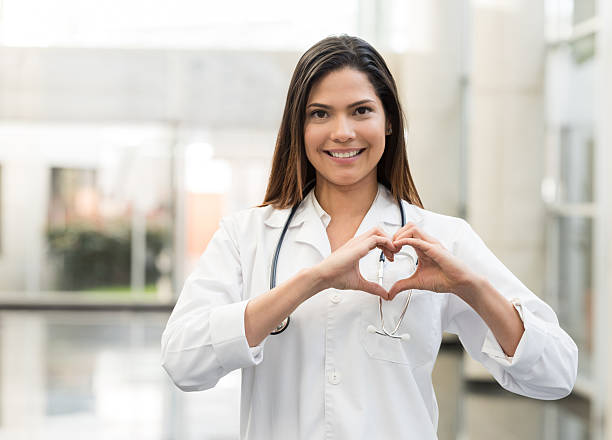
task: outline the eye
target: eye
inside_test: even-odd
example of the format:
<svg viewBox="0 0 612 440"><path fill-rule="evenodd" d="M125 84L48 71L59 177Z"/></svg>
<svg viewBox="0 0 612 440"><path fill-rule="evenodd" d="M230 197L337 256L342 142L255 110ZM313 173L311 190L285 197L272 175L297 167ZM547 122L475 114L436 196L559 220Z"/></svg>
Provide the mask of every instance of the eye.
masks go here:
<svg viewBox="0 0 612 440"><path fill-rule="evenodd" d="M316 117L314 118L319 119L323 117L323 116L318 117L318 116L315 115L325 114L327 113L323 110L316 110L310 113L311 117Z"/></svg>
<svg viewBox="0 0 612 440"><path fill-rule="evenodd" d="M360 115L365 115L373 110L369 107L365 106L360 106L362 107L358 107L355 111ZM361 110L365 110L364 112L360 112Z"/></svg>

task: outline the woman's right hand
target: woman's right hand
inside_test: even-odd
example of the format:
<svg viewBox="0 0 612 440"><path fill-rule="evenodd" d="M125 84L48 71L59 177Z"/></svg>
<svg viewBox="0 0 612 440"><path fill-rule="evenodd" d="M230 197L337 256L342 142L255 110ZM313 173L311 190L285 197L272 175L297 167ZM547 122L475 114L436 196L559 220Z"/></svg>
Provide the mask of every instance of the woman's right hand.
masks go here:
<svg viewBox="0 0 612 440"><path fill-rule="evenodd" d="M393 261L393 256L397 251L390 237L377 226L368 231L351 239L333 252L325 259L315 267L326 288L333 288L341 290L359 290L380 296L386 300L390 299L387 291L377 283L366 280L362 275L359 268L359 260L369 253L372 249L377 248L381 249L388 260Z"/></svg>

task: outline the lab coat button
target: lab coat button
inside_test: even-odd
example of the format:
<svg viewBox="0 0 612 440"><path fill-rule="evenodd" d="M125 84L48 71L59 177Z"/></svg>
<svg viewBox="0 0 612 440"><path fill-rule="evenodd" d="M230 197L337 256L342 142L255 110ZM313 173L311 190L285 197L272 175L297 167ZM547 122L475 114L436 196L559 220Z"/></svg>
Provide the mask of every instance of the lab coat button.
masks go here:
<svg viewBox="0 0 612 440"><path fill-rule="evenodd" d="M335 304L337 304L342 301L340 300L342 299L340 294L336 293L331 297L331 301Z"/></svg>
<svg viewBox="0 0 612 440"><path fill-rule="evenodd" d="M328 380L330 384L337 385L341 382L341 375L338 371L334 370L329 373Z"/></svg>

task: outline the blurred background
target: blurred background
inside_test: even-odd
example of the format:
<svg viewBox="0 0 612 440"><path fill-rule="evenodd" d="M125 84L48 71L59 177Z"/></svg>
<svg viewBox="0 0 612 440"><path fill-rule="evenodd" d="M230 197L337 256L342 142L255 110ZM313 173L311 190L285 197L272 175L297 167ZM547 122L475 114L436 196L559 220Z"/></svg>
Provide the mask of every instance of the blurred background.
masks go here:
<svg viewBox="0 0 612 440"><path fill-rule="evenodd" d="M185 394L174 387L159 365L160 335L183 283L225 214L261 203L289 80L297 60L308 47L330 34L347 33L365 38L383 54L397 82L409 122L408 154L414 179L426 209L467 219L499 258L535 293L551 304L580 349L579 380L572 395L557 402L544 402L518 397L502 390L480 366L473 364L453 337L445 338L433 377L440 408L439 439L612 439L612 386L608 380L612 357L606 339L612 335L608 297L612 289L612 84L612 4L605 0L355 0L293 2L281 1L109 0L0 0L0 439L238 439L240 371L229 374L212 390Z"/></svg>

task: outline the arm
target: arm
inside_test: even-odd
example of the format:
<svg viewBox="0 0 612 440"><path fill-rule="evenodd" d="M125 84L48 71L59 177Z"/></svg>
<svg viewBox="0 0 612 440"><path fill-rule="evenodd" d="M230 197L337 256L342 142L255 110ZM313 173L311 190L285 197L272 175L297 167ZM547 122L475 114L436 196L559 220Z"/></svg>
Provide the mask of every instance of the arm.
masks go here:
<svg viewBox="0 0 612 440"><path fill-rule="evenodd" d="M412 224L408 224L396 233L393 240L396 246L410 245L414 247L419 257L419 264L416 272L409 278L397 282L390 290L390 297L394 296L400 291L413 288L449 294L442 322L443 330L457 334L466 349L474 359L482 363L503 387L515 393L542 399L554 399L563 397L571 392L576 379L577 367L577 349L573 340L559 326L557 318L552 309L528 289L497 259L466 221L459 219L458 233L453 243L452 253L439 242Z"/></svg>
<svg viewBox="0 0 612 440"><path fill-rule="evenodd" d="M455 295L450 295L444 322L445 330L457 334L471 356L483 364L503 387L515 393L541 399L557 399L570 394L576 379L578 355L577 347L569 335L560 328L557 317L553 310L525 286L490 250L467 222L462 220L460 233L455 243L454 254L478 275L470 288L459 289Z"/></svg>
<svg viewBox="0 0 612 440"><path fill-rule="evenodd" d="M387 298L387 292L379 285L364 279L359 270L359 260L376 247L382 248L388 257L392 256L391 252L395 250L389 239L380 228L373 228L363 234L353 238L335 251L322 262L308 269L304 269L292 278L266 293L251 300L247 306L245 316L246 335L250 346L257 345L279 324L304 301L319 292L331 287L339 289L357 289Z"/></svg>
<svg viewBox="0 0 612 440"><path fill-rule="evenodd" d="M316 268L303 269L294 276L266 293L250 300L246 306L245 315L245 331L249 346L253 347L259 345L277 325L293 312L301 303L325 288Z"/></svg>
<svg viewBox="0 0 612 440"><path fill-rule="evenodd" d="M196 391L211 388L226 374L239 367L259 364L262 359L261 347L250 350L247 344L239 338L244 332L243 315L246 302L242 298L242 272L238 249L231 235L231 225L225 218L220 221L220 229L216 231L194 270L187 279L162 335L161 344L161 362L163 367L177 386L185 391Z"/></svg>
<svg viewBox="0 0 612 440"><path fill-rule="evenodd" d="M524 332L524 326L520 315L517 310L508 299L505 298L485 277L477 276L472 276L465 287L458 289L454 293L471 307L483 320L491 330L496 339L507 356L513 356Z"/></svg>
<svg viewBox="0 0 612 440"><path fill-rule="evenodd" d="M278 324L304 301L325 288L358 289L385 296L387 292L378 285L362 278L358 269L358 261L375 247L392 246L389 238L376 228L358 237L352 239L322 262L311 268L304 269L275 288L252 299L243 299L242 271L238 247L231 235L231 226L223 219L221 227L214 235L198 263L197 267L187 280L162 336L162 365L177 386L186 391L204 390L215 386L219 379L233 370L258 365L263 361L263 344L268 335Z"/></svg>

